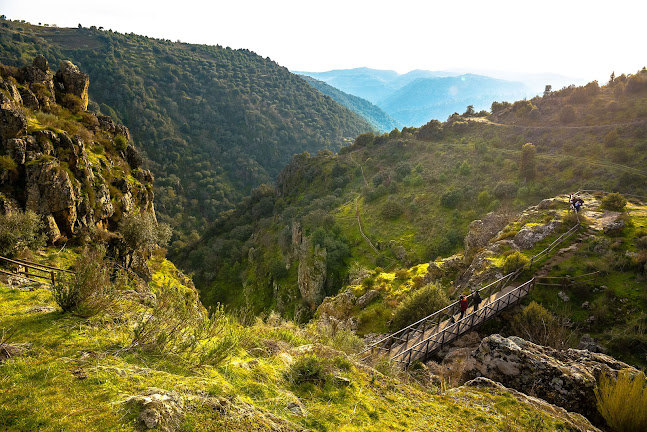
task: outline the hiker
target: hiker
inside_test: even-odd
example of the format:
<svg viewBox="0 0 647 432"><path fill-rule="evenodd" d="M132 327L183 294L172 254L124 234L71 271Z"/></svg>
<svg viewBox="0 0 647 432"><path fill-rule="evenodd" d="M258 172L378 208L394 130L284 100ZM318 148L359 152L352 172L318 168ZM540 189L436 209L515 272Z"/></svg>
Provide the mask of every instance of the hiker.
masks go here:
<svg viewBox="0 0 647 432"><path fill-rule="evenodd" d="M473 296L474 311L477 311L482 300L482 299L480 296L479 290L475 290Z"/></svg>
<svg viewBox="0 0 647 432"><path fill-rule="evenodd" d="M569 196L569 202L571 206L572 209L577 213L579 213L579 211L584 202L583 199L573 194Z"/></svg>
<svg viewBox="0 0 647 432"><path fill-rule="evenodd" d="M459 319L459 320L463 318L468 307L468 301L466 296L465 295L461 295L460 298L460 305L461 313Z"/></svg>

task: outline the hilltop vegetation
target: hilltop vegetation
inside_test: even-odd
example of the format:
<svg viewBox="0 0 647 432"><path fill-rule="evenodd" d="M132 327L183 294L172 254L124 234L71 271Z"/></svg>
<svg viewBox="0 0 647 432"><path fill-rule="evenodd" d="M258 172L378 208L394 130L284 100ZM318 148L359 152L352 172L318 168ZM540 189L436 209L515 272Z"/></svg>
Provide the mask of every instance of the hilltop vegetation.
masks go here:
<svg viewBox="0 0 647 432"><path fill-rule="evenodd" d="M415 70L399 76L395 71L386 71L363 68L340 70L324 72L300 72L301 74L313 77L352 95L358 96L376 105L403 125L419 127L432 119L443 119L469 105L473 105L478 111L489 108L493 100L507 100L511 101L524 98L529 94L534 94L521 83L472 74L456 74Z"/></svg>
<svg viewBox="0 0 647 432"><path fill-rule="evenodd" d="M129 127L135 141L152 163L150 167L156 177L157 209L161 220L175 226L179 247L190 235L194 238L221 211L227 209L261 183L271 182L295 153L325 149L338 150L345 139L373 129L367 122L315 90L297 76L271 61L246 50L235 50L218 46L193 45L89 28L68 29L38 26L3 20L0 24L0 62L16 66L28 65L37 54L43 54L53 66L69 59L90 76L90 109L110 115Z"/></svg>
<svg viewBox="0 0 647 432"><path fill-rule="evenodd" d="M307 320L325 296L338 292L345 282L379 267L391 270L406 268L461 251L469 223L491 211L509 219L520 209L533 205L545 198L582 189L596 189L646 195L647 111L642 108L647 100L647 89L617 91L618 85L597 86L597 94L573 106L572 93L584 91L575 87L513 104L493 103L494 114L484 117L470 106L464 113L451 116L447 122L432 121L419 128L405 128L381 135L362 134L338 155L323 151L316 155L303 154L295 157L278 178L277 188L267 187L257 190L233 212L224 215L208 230L204 237L177 257L182 266L195 274L195 281L206 304L221 302L236 307L249 306L255 311L272 309L301 320ZM592 125L597 106L605 99L615 107L613 118L604 118ZM572 107L575 117L565 125L556 113ZM642 80L647 76L642 71L625 80Z"/></svg>

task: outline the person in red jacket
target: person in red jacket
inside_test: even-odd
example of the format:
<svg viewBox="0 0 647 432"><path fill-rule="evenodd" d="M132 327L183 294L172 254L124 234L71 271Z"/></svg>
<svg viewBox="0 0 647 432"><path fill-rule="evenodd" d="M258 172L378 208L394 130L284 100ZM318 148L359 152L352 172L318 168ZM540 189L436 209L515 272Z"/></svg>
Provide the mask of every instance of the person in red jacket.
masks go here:
<svg viewBox="0 0 647 432"><path fill-rule="evenodd" d="M459 319L459 320L463 318L468 307L468 301L466 296L465 295L461 295L460 298L460 305L461 313Z"/></svg>

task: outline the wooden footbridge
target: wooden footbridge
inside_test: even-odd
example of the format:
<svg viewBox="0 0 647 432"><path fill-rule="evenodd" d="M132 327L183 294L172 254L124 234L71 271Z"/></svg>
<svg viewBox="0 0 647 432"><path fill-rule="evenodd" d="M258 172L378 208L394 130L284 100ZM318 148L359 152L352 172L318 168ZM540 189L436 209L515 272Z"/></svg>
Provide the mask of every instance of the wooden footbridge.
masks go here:
<svg viewBox="0 0 647 432"><path fill-rule="evenodd" d="M531 269L538 260L545 257L560 244L575 233L580 227L579 221L576 225L560 236L547 247L532 257L527 267L520 268L477 290L482 300L476 305L474 299L476 291L467 296L469 307L461 318L459 301L454 302L442 309L394 333L387 336L369 347L360 354L365 360L378 355L385 355L391 360L406 368L415 360L424 361L444 347L511 306L519 303L530 291L535 285L535 277L519 284L515 281L527 268Z"/></svg>

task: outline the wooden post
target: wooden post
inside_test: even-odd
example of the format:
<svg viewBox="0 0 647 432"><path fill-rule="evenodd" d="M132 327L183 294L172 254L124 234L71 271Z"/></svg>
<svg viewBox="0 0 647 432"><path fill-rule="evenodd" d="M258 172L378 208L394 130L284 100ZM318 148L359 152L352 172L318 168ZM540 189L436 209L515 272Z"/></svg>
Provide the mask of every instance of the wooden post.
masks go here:
<svg viewBox="0 0 647 432"><path fill-rule="evenodd" d="M50 272L51 275L52 285L55 285L56 282L55 277L55 272L53 271Z"/></svg>

